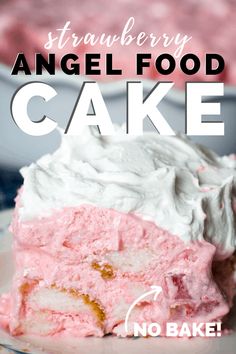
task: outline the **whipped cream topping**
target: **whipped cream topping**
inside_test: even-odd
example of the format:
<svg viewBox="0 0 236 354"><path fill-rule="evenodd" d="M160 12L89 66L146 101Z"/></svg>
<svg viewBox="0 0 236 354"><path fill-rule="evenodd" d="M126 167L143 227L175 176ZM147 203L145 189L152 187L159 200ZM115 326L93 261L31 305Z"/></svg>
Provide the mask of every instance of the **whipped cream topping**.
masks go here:
<svg viewBox="0 0 236 354"><path fill-rule="evenodd" d="M24 185L21 196L21 203L19 214L21 221L25 221L44 216L50 216L54 210L69 207L76 207L83 204L90 204L100 207L110 208L127 213L131 212L155 223L160 227L180 237L185 241L195 241L205 239L217 246L216 255L220 258L226 257L234 252L236 243L236 156L220 157L205 148L194 144L184 136L168 137L161 136L156 133L149 133L136 137L127 136L122 130L118 130L116 135L107 137L99 135L94 128L85 131L82 136L71 136L63 135L60 147L55 153L46 155L41 158L35 163L21 169L24 180Z"/></svg>

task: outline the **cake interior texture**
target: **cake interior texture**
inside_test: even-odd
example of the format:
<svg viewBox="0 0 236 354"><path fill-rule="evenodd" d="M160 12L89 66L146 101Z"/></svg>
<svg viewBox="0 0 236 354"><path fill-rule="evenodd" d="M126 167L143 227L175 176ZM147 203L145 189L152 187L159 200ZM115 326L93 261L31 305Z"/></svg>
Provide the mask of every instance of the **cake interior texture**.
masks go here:
<svg viewBox="0 0 236 354"><path fill-rule="evenodd" d="M188 323L199 322L209 322L220 320L229 312L233 296L233 267L225 265L231 261L221 261L212 267L215 247L204 240L188 243L156 226L153 222L145 221L133 215L128 215L112 210L85 205L78 208L66 208L50 217L19 224L16 210L12 226L12 230L15 236L14 247L16 258L16 271L12 293L2 298L2 306L5 313L5 325L13 335L25 334L81 336L102 336L109 333L125 336L124 320L131 303L154 285L160 285L163 290L155 302L152 294L138 303L131 315L129 335L132 335L132 322L152 324L158 320L164 330L166 322ZM218 265L228 270L223 272L217 271Z"/></svg>

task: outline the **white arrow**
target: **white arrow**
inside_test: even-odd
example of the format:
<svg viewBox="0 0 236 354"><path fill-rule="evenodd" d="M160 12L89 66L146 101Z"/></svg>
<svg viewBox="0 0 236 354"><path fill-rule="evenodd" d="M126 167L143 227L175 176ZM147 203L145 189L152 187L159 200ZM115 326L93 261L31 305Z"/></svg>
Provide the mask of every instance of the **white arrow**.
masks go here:
<svg viewBox="0 0 236 354"><path fill-rule="evenodd" d="M162 287L154 285L150 288L153 289L149 291L140 296L139 298L134 301L127 312L125 319L125 331L128 332L128 320L131 313L134 307L142 300L148 296L154 294L154 301L156 301L157 297L162 291Z"/></svg>

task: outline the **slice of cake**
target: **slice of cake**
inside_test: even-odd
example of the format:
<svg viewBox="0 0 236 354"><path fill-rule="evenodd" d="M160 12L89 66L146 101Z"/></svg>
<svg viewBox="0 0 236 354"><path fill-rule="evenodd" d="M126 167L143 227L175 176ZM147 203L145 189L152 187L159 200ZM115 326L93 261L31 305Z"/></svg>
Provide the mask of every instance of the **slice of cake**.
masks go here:
<svg viewBox="0 0 236 354"><path fill-rule="evenodd" d="M221 321L231 308L234 294L234 270L236 194L235 186L236 160L234 156L221 158L210 151L195 145L183 137L162 137L154 133L148 133L138 137L129 137L121 133L113 137L103 137L88 129L82 137L63 136L60 148L53 154L44 156L34 164L21 170L25 183L19 192L11 228L14 238L15 273L11 293L2 295L0 306L0 323L14 335L29 334L45 336L102 336L109 333L125 336L133 334L133 323L160 323L164 335L166 322L193 323ZM140 298L130 313L125 327L125 320L131 305ZM162 290L159 295L149 291L159 285Z"/></svg>

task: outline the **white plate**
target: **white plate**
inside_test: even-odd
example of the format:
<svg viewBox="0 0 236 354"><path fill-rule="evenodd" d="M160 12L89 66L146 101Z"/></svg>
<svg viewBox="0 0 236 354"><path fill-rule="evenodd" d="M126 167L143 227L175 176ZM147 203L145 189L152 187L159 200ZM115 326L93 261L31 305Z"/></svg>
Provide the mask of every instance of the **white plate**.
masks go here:
<svg viewBox="0 0 236 354"><path fill-rule="evenodd" d="M48 340L45 338L25 337L15 338L9 336L4 332L0 331L0 343L11 345L19 350L27 350L27 353L39 354L43 353L52 354L125 354L168 354L172 353L177 354L185 354L189 353L194 354L235 354L236 340L236 333L218 338L171 339L161 338L153 338L125 339L109 336L102 338L95 338L71 339L70 341ZM11 235L6 231L11 217L12 211L0 212L0 293L4 291L9 287L13 271L11 257ZM0 348L0 354L7 354L8 350Z"/></svg>

